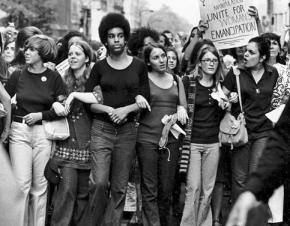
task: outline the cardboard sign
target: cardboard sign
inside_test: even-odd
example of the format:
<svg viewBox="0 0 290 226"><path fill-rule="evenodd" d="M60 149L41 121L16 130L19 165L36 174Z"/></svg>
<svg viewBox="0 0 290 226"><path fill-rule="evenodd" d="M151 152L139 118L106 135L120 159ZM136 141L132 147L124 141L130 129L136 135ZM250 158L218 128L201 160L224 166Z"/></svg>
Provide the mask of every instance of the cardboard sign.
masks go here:
<svg viewBox="0 0 290 226"><path fill-rule="evenodd" d="M69 64L68 59L66 59L63 61L55 67L55 68L61 76L62 78L65 74L65 73L69 68Z"/></svg>
<svg viewBox="0 0 290 226"><path fill-rule="evenodd" d="M205 33L204 38L212 40L218 49L225 49L237 47L247 45L249 39L258 36L258 31L256 23L255 18L248 15L248 9L251 4L250 0L200 0L200 7L201 19L208 24L208 28Z"/></svg>

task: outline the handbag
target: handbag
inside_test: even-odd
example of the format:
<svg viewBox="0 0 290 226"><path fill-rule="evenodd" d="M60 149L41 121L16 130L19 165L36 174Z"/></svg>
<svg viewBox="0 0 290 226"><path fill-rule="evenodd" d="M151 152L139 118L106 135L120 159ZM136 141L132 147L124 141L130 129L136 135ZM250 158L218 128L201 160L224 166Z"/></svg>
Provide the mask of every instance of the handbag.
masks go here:
<svg viewBox="0 0 290 226"><path fill-rule="evenodd" d="M44 175L48 182L55 185L59 184L62 178L61 173L61 171L57 163L53 157L56 149L56 142L54 141L53 140L52 144L50 156L50 158L47 163L44 170Z"/></svg>
<svg viewBox="0 0 290 226"><path fill-rule="evenodd" d="M48 182L49 181L51 183L55 185L59 184L60 180L62 179L61 174L61 172L58 165L54 160L53 158L50 158L45 167L44 171L44 175Z"/></svg>
<svg viewBox="0 0 290 226"><path fill-rule="evenodd" d="M69 126L67 119L68 118L62 118L55 120L51 121L47 121L43 120L42 122L44 126L45 131L47 138L47 139L54 140L63 140L67 139L70 135Z"/></svg>
<svg viewBox="0 0 290 226"><path fill-rule="evenodd" d="M220 124L219 133L219 140L220 144L226 146L230 146L232 150L234 148L232 147L237 147L245 145L248 141L248 135L246 127L246 123L243 109L242 104L241 91L240 86L239 73L234 73L236 77L236 81L237 85L238 95L240 106L241 112L236 119L230 112L226 112L225 117L221 120Z"/></svg>

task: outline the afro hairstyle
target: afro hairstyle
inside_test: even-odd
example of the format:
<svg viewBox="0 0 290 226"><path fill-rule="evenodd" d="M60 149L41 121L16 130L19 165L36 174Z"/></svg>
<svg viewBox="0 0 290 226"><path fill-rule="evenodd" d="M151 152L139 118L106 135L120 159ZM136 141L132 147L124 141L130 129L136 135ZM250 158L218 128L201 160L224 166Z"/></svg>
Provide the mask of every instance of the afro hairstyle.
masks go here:
<svg viewBox="0 0 290 226"><path fill-rule="evenodd" d="M105 44L107 41L107 34L108 30L112 29L117 27L123 29L125 39L127 42L130 36L130 25L128 21L122 14L114 13L108 13L107 15L103 17L100 23L99 28L99 36L102 43Z"/></svg>
<svg viewBox="0 0 290 226"><path fill-rule="evenodd" d="M143 48L144 44L144 40L146 37L150 37L157 43L159 40L159 33L155 30L151 28L147 27L141 27L136 29L135 29L131 35L131 36L128 42L128 47L129 51L133 56L137 56L140 50Z"/></svg>

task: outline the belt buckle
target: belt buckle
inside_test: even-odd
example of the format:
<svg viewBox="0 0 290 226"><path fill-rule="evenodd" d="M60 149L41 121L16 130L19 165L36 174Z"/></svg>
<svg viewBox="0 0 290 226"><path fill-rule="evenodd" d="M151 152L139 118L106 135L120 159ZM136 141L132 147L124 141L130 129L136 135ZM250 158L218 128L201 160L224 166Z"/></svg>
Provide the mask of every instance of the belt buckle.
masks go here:
<svg viewBox="0 0 290 226"><path fill-rule="evenodd" d="M24 117L18 116L14 116L19 120L17 120L19 123L26 124Z"/></svg>

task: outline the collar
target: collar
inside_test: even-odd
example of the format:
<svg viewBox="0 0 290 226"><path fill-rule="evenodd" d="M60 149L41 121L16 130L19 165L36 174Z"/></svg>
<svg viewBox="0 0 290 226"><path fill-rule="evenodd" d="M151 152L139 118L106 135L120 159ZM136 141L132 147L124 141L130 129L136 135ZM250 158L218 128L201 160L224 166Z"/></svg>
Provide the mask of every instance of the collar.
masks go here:
<svg viewBox="0 0 290 226"><path fill-rule="evenodd" d="M274 67L267 64L265 65L264 66L265 71L264 74L267 75L272 76L275 72L276 71L277 71ZM251 74L251 72L243 65L239 65L238 68L240 70L246 72L246 73Z"/></svg>

